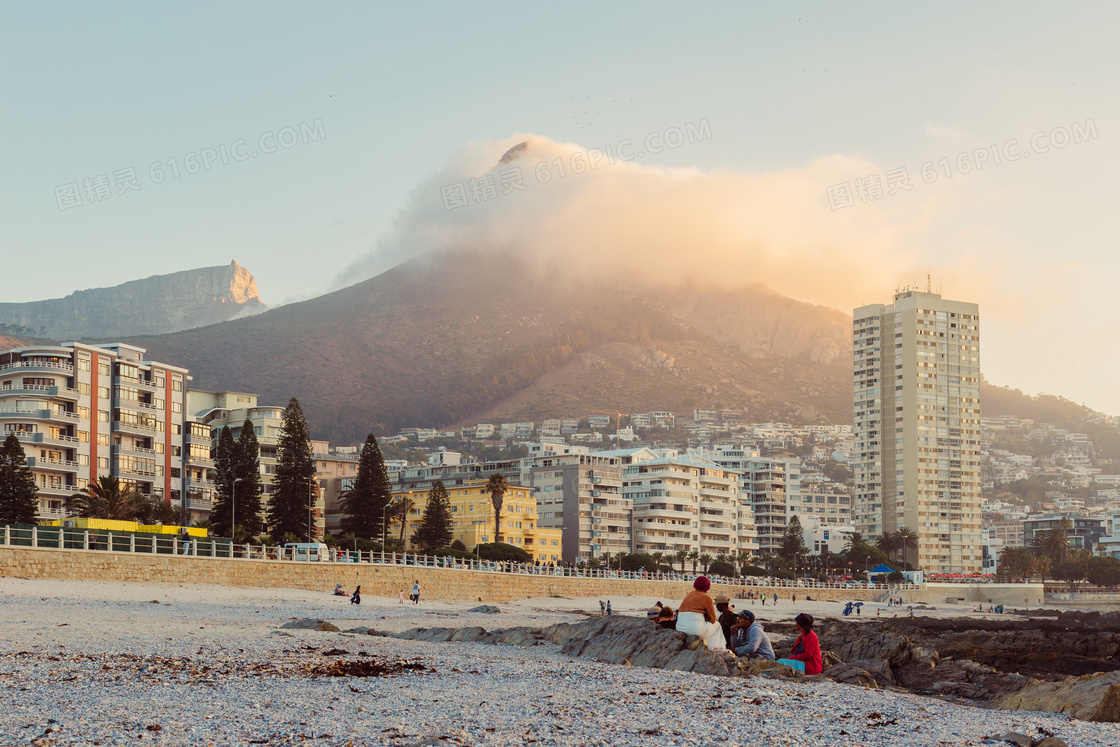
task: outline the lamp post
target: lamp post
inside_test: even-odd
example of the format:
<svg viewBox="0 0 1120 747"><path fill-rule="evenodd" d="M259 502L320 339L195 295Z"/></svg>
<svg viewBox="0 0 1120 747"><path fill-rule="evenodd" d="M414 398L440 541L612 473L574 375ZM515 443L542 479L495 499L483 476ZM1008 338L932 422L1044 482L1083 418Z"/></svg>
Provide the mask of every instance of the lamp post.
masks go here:
<svg viewBox="0 0 1120 747"><path fill-rule="evenodd" d="M236 544L236 528L235 515L236 505L235 496L237 483L243 481L243 478L235 478L231 483L231 537L234 544ZM232 547L231 549L231 558L232 556Z"/></svg>
<svg viewBox="0 0 1120 747"><path fill-rule="evenodd" d="M310 544L312 540L312 508L314 477L307 477L309 489L308 516L308 543Z"/></svg>
<svg viewBox="0 0 1120 747"><path fill-rule="evenodd" d="M383 537L381 557L383 565L385 561L385 551L387 540L387 513L392 503L386 503L383 509Z"/></svg>

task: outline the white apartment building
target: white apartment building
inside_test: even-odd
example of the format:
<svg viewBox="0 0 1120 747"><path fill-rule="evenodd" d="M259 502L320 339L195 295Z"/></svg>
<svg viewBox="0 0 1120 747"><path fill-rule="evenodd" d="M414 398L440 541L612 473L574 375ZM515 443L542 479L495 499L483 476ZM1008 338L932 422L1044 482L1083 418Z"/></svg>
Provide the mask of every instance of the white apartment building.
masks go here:
<svg viewBox="0 0 1120 747"><path fill-rule="evenodd" d="M908 526L919 531L919 565L927 571L947 573L978 573L982 570L979 363L980 339L978 305L945 300L938 294L905 289L895 293L893 305L875 304L854 309L853 321L855 440L853 463L855 478L854 522L858 530L870 537Z"/></svg>
<svg viewBox="0 0 1120 747"><path fill-rule="evenodd" d="M0 351L0 438L14 432L22 444L38 489L40 519L61 519L65 514L65 500L101 476L112 475L146 495L180 507L182 491L184 406L188 373L184 368L147 360L145 349L120 343L92 345L81 343L68 343L57 346L32 346Z"/></svg>
<svg viewBox="0 0 1120 747"><path fill-rule="evenodd" d="M742 551L754 554L758 548L751 503L739 486L739 473L696 455L683 455L675 450L639 448L605 453L619 456L623 461L623 495L633 500L635 551L646 553L658 552L671 553L682 550L714 555L722 554L735 555Z"/></svg>
<svg viewBox="0 0 1120 747"><path fill-rule="evenodd" d="M795 458L780 458L760 457L757 452L730 445L717 445L714 449L697 451L720 466L737 472L740 490L751 509L751 520L755 527L759 552L775 554L780 547L792 506L800 506L802 502L800 474L800 461Z"/></svg>

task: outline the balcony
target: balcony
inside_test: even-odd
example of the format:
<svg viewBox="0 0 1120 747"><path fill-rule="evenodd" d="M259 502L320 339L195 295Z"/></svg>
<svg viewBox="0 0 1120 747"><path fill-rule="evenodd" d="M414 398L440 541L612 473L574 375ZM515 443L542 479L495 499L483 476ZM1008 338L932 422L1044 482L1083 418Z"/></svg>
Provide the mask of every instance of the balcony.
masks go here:
<svg viewBox="0 0 1120 747"><path fill-rule="evenodd" d="M159 453L153 449L127 444L117 444L112 447L113 453L131 453L155 456Z"/></svg>
<svg viewBox="0 0 1120 747"><path fill-rule="evenodd" d="M73 422L80 419L77 413L53 409L27 410L20 410L4 408L0 410L0 419L22 419L53 420L61 422Z"/></svg>
<svg viewBox="0 0 1120 747"><path fill-rule="evenodd" d="M41 497L51 497L68 498L78 492L75 484L57 483L53 483L45 485L36 485L37 494Z"/></svg>
<svg viewBox="0 0 1120 747"><path fill-rule="evenodd" d="M76 389L62 386L30 385L19 384L12 382L14 386L0 388L0 396L19 395L32 395L45 396L76 401L81 393Z"/></svg>
<svg viewBox="0 0 1120 747"><path fill-rule="evenodd" d="M72 364L66 363L41 361L43 362L29 361L18 362L0 365L0 372L12 370L17 370L22 372L41 371L50 373L59 372L70 374L74 373Z"/></svg>
<svg viewBox="0 0 1120 747"><path fill-rule="evenodd" d="M18 440L25 443L49 443L72 444L79 443L79 439L75 437L66 435L55 435L50 433L36 432L16 432Z"/></svg>
<svg viewBox="0 0 1120 747"><path fill-rule="evenodd" d="M125 433L131 433L146 436L158 432L154 423L150 425L135 423L127 423L119 421L113 421L112 426L114 431Z"/></svg>
<svg viewBox="0 0 1120 747"><path fill-rule="evenodd" d="M37 457L28 457L26 461L29 468L34 470L64 472L69 473L78 471L81 465L75 461L56 459L45 459Z"/></svg>

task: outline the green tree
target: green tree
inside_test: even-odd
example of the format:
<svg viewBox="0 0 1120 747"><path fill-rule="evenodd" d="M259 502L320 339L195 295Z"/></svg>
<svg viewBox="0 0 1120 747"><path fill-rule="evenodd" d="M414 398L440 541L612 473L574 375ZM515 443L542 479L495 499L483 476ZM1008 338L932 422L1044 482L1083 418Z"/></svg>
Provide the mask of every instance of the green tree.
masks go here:
<svg viewBox="0 0 1120 747"><path fill-rule="evenodd" d="M693 550L687 553L687 559L691 561L693 573L695 574L697 569L697 562L700 556L698 551Z"/></svg>
<svg viewBox="0 0 1120 747"><path fill-rule="evenodd" d="M728 577L733 577L736 575L734 566L729 562L725 560L719 560L717 559L711 563L707 571L714 575Z"/></svg>
<svg viewBox="0 0 1120 747"><path fill-rule="evenodd" d="M381 538L383 531L384 508L392 501L391 489L382 454L375 437L369 433L361 452L356 479L352 488L342 496L341 508L346 515L342 519L343 530L363 538L374 540Z"/></svg>
<svg viewBox="0 0 1120 747"><path fill-rule="evenodd" d="M999 570L1011 576L1027 577L1034 571L1035 557L1027 548L1008 546L1001 550L997 560Z"/></svg>
<svg viewBox="0 0 1120 747"><path fill-rule="evenodd" d="M1090 551L1083 549L1075 549L1068 552L1066 559L1054 566L1053 571L1055 578L1069 583L1071 592L1075 591L1079 583L1087 579L1089 571L1089 564L1092 557Z"/></svg>
<svg viewBox="0 0 1120 747"><path fill-rule="evenodd" d="M686 569L685 567L685 563L688 558L689 553L686 549L681 549L674 552L673 556L680 564L681 568L681 572L684 573Z"/></svg>
<svg viewBox="0 0 1120 747"><path fill-rule="evenodd" d="M274 538L283 539L291 536L302 542L309 535L309 520L310 482L315 474L315 463L311 453L309 428L297 399L293 397L283 412L278 443L278 464L276 470L276 490L271 497L268 513L269 530Z"/></svg>
<svg viewBox="0 0 1120 747"><path fill-rule="evenodd" d="M504 494L508 488L506 477L499 472L494 472L489 478L486 490L491 494L491 500L495 513L495 533L494 542L501 542L500 527L501 529L501 511L504 501Z"/></svg>
<svg viewBox="0 0 1120 747"><path fill-rule="evenodd" d="M73 495L68 501L68 507L83 517L130 521L145 517L151 509L148 499L132 486L121 482L117 477L104 475L87 488Z"/></svg>
<svg viewBox="0 0 1120 747"><path fill-rule="evenodd" d="M844 550L846 551L855 546L865 544L865 539L863 534L857 531L845 532L845 543Z"/></svg>
<svg viewBox="0 0 1120 747"><path fill-rule="evenodd" d="M213 535L220 537L231 537L232 533L234 480L238 478L240 470L238 463L237 445L228 426L224 426L219 433L216 445L212 448L212 456L215 466L216 497L210 513L210 517ZM242 483L237 483L238 489Z"/></svg>
<svg viewBox="0 0 1120 747"><path fill-rule="evenodd" d="M885 532L875 539L874 545L883 552L890 558L899 548L899 539L896 533Z"/></svg>
<svg viewBox="0 0 1120 747"><path fill-rule="evenodd" d="M698 559L702 568L703 568L705 573L708 573L708 570L713 560L713 556L710 554L704 553L699 555Z"/></svg>
<svg viewBox="0 0 1120 747"><path fill-rule="evenodd" d="M1113 588L1120 586L1120 558L1112 557L1094 557L1089 560L1087 577L1090 583L1098 587Z"/></svg>
<svg viewBox="0 0 1120 747"><path fill-rule="evenodd" d="M900 551L904 569L908 566L907 559L909 551L918 549L919 545L920 534L915 530L907 526L901 526L893 535L895 539L896 551Z"/></svg>
<svg viewBox="0 0 1120 747"><path fill-rule="evenodd" d="M1068 529L1071 525L1068 519L1063 518L1059 526L1050 529L1035 532L1032 538L1031 547L1036 555L1048 557L1054 566L1061 564L1065 559L1069 549Z"/></svg>
<svg viewBox="0 0 1120 747"><path fill-rule="evenodd" d="M437 480L429 491L421 525L417 530L414 540L425 552L429 552L446 547L452 538L450 502L448 492L442 481Z"/></svg>
<svg viewBox="0 0 1120 747"><path fill-rule="evenodd" d="M263 489L260 466L260 450L253 423L247 419L242 426L234 454L237 466L236 476L242 480L236 484L236 494L235 517L244 534L252 535L260 531L262 506L261 499Z"/></svg>
<svg viewBox="0 0 1120 747"><path fill-rule="evenodd" d="M400 523L400 543L402 548L406 548L405 539L405 534L410 513L415 507L415 502L407 496L402 496L394 503L394 514ZM415 542L415 537L412 541Z"/></svg>
<svg viewBox="0 0 1120 747"><path fill-rule="evenodd" d="M790 519L784 531L780 545L778 554L786 561L793 561L805 552L804 537L802 526L798 517L794 515Z"/></svg>
<svg viewBox="0 0 1120 747"><path fill-rule="evenodd" d="M38 511L37 491L33 475L27 466L25 453L15 433L9 433L0 449L0 524L31 524L35 522Z"/></svg>
<svg viewBox="0 0 1120 747"><path fill-rule="evenodd" d="M475 549L475 553L484 560L507 561L526 563L531 561L531 555L523 548L505 543L496 543L480 543Z"/></svg>

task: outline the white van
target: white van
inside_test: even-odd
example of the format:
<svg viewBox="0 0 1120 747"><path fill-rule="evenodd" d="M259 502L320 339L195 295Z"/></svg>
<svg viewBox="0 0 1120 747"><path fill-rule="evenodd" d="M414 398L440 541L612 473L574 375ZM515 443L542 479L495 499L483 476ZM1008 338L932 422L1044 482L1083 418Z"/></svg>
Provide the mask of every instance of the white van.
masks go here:
<svg viewBox="0 0 1120 747"><path fill-rule="evenodd" d="M329 559L329 550L326 544L320 543L291 543L284 546L281 558L286 560L307 561L324 561Z"/></svg>

